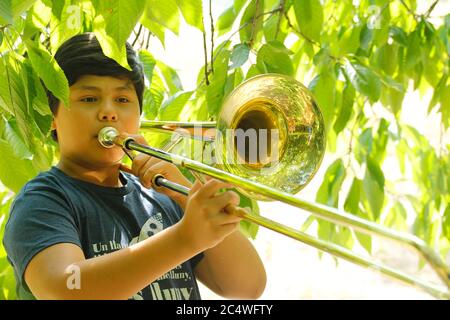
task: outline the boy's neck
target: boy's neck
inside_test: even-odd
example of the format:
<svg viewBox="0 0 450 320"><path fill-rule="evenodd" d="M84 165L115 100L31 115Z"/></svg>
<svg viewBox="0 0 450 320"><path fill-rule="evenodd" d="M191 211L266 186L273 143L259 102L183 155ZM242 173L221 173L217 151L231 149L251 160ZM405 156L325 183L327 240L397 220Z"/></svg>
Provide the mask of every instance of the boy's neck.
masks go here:
<svg viewBox="0 0 450 320"><path fill-rule="evenodd" d="M91 183L102 186L109 187L121 187L123 186L119 178L119 164L113 166L102 168L89 168L85 166L79 164L68 159L61 158L57 166L58 168L66 174L74 178Z"/></svg>

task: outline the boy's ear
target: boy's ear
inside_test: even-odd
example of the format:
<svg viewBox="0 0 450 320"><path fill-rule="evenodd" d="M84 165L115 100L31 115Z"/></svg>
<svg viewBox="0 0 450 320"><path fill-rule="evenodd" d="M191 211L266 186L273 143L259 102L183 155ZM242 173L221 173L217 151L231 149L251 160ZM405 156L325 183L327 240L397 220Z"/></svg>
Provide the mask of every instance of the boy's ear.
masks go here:
<svg viewBox="0 0 450 320"><path fill-rule="evenodd" d="M50 129L53 130L57 129L56 128L56 124L54 118L52 118L51 127Z"/></svg>

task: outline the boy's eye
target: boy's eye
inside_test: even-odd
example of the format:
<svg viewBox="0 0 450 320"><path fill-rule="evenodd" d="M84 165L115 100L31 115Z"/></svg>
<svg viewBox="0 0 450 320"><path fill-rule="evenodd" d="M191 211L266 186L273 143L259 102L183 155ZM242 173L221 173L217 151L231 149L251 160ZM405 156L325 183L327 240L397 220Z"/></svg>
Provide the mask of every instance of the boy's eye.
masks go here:
<svg viewBox="0 0 450 320"><path fill-rule="evenodd" d="M95 102L98 100L94 97L84 97L86 98L82 98L81 101L84 102Z"/></svg>
<svg viewBox="0 0 450 320"><path fill-rule="evenodd" d="M118 98L117 101L122 103L126 103L130 101L126 98L124 97L120 97L122 98Z"/></svg>

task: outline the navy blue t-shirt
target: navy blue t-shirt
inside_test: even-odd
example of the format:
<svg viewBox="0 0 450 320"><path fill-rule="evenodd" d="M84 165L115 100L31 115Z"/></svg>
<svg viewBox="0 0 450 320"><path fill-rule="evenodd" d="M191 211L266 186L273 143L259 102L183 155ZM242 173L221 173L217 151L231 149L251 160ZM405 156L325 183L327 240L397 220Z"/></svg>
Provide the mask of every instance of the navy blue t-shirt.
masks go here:
<svg viewBox="0 0 450 320"><path fill-rule="evenodd" d="M142 186L137 178L122 172L120 176L123 187L116 188L100 186L70 177L55 166L48 171L41 173L25 185L14 200L6 227L3 241L7 252L9 262L13 266L17 283L17 294L20 299L35 299L24 280L24 272L28 264L35 255L47 247L60 243L72 243L79 246L87 259L109 253L129 246L147 238L179 221L184 213L178 204L167 196ZM129 299L149 299L162 300L201 299L193 270L202 257L201 253L164 275Z"/></svg>

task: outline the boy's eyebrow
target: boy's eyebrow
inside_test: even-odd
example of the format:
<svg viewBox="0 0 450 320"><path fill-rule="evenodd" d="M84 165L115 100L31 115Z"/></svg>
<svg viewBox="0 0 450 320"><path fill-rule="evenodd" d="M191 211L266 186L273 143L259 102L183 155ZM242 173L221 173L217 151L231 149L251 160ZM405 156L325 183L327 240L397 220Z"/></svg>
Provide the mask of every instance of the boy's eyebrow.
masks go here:
<svg viewBox="0 0 450 320"><path fill-rule="evenodd" d="M101 91L101 89L99 87L91 85L80 85L75 88L75 90L84 90L97 91ZM132 87L131 82L127 82L126 84L114 88L115 91L123 91L132 90Z"/></svg>

